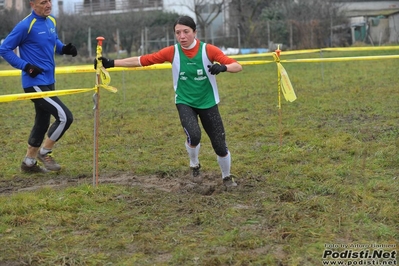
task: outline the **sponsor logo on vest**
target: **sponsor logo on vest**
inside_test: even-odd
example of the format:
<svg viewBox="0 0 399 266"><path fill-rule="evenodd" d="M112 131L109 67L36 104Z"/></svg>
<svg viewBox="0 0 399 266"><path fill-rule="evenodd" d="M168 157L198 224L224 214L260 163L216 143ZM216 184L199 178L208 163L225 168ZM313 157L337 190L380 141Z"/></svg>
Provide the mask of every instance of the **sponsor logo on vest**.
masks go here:
<svg viewBox="0 0 399 266"><path fill-rule="evenodd" d="M205 76L202 76L194 78L194 80L200 81L206 79L208 78Z"/></svg>
<svg viewBox="0 0 399 266"><path fill-rule="evenodd" d="M183 75L185 75L185 72L180 72L180 74L178 75L180 75L179 79L182 80L187 80L187 77Z"/></svg>

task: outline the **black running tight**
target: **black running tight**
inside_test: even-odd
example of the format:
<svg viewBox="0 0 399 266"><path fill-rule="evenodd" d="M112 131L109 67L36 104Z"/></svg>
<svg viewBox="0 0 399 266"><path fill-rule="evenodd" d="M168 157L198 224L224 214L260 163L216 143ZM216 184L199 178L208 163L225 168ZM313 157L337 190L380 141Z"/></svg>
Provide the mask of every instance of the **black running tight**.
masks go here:
<svg viewBox="0 0 399 266"><path fill-rule="evenodd" d="M228 154L228 150L225 139L225 132L222 120L218 108L218 104L208 109L201 109L195 108L182 104L177 104L176 107L177 107L181 123L182 126L187 136L187 142L192 146L196 146L200 143L201 137L201 130L198 121L198 117L200 118L202 126L210 139L213 148L215 152L218 156L223 157Z"/></svg>
<svg viewBox="0 0 399 266"><path fill-rule="evenodd" d="M34 125L32 129L28 140L28 144L33 147L40 147L44 139L46 132L49 138L54 141L58 141L62 137L73 121L73 116L71 112L62 102L58 97L44 97L46 98L32 99L36 112ZM36 86L25 88L25 92L29 93L32 92L37 92L54 91L54 84L46 86ZM52 115L55 119L54 123L50 127L50 119Z"/></svg>

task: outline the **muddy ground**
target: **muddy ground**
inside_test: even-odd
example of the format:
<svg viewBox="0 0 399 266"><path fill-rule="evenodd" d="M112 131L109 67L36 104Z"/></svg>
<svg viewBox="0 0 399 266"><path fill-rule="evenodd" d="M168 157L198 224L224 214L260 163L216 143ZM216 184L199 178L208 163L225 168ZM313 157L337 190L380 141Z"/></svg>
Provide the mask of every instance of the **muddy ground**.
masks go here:
<svg viewBox="0 0 399 266"><path fill-rule="evenodd" d="M152 175L150 176L138 176L132 173L123 173L100 175L97 180L91 176L84 175L72 178L63 176L62 174L52 173L50 174L37 174L29 175L25 174L15 175L12 179L4 180L0 179L0 194L11 194L26 191L33 191L45 187L49 187L57 189L61 189L72 186L76 186L86 184L94 185L99 184L111 184L129 186L136 186L150 190L158 190L177 193L194 193L204 195L210 195L230 190L233 188L226 188L223 184L220 176L211 174L201 173L201 178L192 178L190 174L183 174L179 176ZM242 190L252 186L250 182L237 179L238 186L233 190Z"/></svg>

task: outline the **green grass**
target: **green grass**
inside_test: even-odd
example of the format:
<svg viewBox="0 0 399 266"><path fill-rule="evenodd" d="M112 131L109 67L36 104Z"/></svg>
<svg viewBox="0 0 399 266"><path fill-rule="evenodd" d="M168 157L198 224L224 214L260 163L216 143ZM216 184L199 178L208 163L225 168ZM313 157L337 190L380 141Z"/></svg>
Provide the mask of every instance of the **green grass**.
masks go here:
<svg viewBox="0 0 399 266"><path fill-rule="evenodd" d="M0 265L299 265L321 265L323 252L329 244L375 244L397 245L386 250L397 250L399 235L398 195L399 151L397 71L399 60L323 63L284 63L298 97L294 103L282 102L281 117L278 108L276 64L245 66L243 72L236 74L223 73L217 77L221 99L220 108L233 161L232 172L238 176L239 186L235 191L225 191L219 187L220 172L208 138L204 131L200 157L206 179L203 190L188 186L188 160L184 145L185 136L181 128L175 106L170 70L112 72L112 85L120 90L115 95L102 89L100 105L101 110L99 159L100 185L94 188L92 184L93 136L93 111L92 92L61 97L74 114L75 121L53 151L64 169L59 173L31 176L20 173L19 167L26 150L26 142L33 120L33 106L30 100L0 104L0 126L2 154L0 158ZM94 86L94 74L57 75L57 89L85 88ZM2 77L1 94L22 93L19 77ZM332 57L388 54L392 52L327 53ZM288 58L306 58L320 55L297 55ZM213 187L206 191L205 185Z"/></svg>

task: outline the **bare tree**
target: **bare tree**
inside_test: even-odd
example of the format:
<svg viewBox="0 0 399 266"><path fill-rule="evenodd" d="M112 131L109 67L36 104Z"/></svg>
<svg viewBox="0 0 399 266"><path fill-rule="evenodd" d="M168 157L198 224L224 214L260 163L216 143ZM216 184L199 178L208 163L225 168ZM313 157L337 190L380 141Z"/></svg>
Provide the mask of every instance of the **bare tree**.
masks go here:
<svg viewBox="0 0 399 266"><path fill-rule="evenodd" d="M339 11L339 5L333 0L320 0L294 1L286 0L279 3L284 11L288 23L288 27L292 26L292 36L294 44L294 48L313 48L329 46L331 42L331 33L332 27L346 22L346 20L343 15Z"/></svg>
<svg viewBox="0 0 399 266"><path fill-rule="evenodd" d="M179 3L176 3L176 5L184 6L190 11L195 14L195 16L200 36L205 42L208 42L209 37L210 27L212 24L220 15L226 8L228 0L194 0L190 1L183 1Z"/></svg>
<svg viewBox="0 0 399 266"><path fill-rule="evenodd" d="M114 15L108 15L107 21L112 21L112 23L107 23L106 29L108 34L111 36L109 40L112 45L110 51L115 52L119 52L120 49L126 50L128 58L132 55L133 42L137 42L140 40L141 30L144 26L143 25L143 14L139 12L132 14L132 12L127 12L129 13L125 13ZM121 46L117 47L118 43ZM119 43L117 42L119 37Z"/></svg>
<svg viewBox="0 0 399 266"><path fill-rule="evenodd" d="M103 32L103 36L108 40L108 46L106 51L117 52L121 49L126 50L128 57L132 56L133 52L137 51L138 49L143 48L145 52L151 52L152 48L150 47L140 47L143 45L148 46L148 41L144 44L142 42L142 34L145 33L147 41L154 40L165 37L165 25L169 25L170 28L172 28L173 23L179 15L175 13L166 13L158 11L149 11L147 12L130 12L118 14L113 14L103 15L96 18L100 20L95 25L100 25ZM119 36L119 42L120 47L117 47L118 41ZM157 46L158 49L163 47ZM104 23L105 20L108 23ZM119 35L117 33L118 30Z"/></svg>
<svg viewBox="0 0 399 266"><path fill-rule="evenodd" d="M269 6L262 8L260 17L254 16L258 19L256 32L251 36L251 40L256 38L256 33L261 29L264 33L268 35L268 40L277 43L283 43L292 49L313 48L327 46L331 45L333 37L333 29L335 25L341 25L346 23L344 17L339 10L339 5L333 0L271 0ZM267 25L267 31L261 28L265 21ZM247 25L247 29L251 30L251 24ZM249 14L245 10L242 14ZM248 1L246 0L233 0L236 1Z"/></svg>
<svg viewBox="0 0 399 266"><path fill-rule="evenodd" d="M5 38L20 20L28 14L27 10L19 12L19 11L14 8L10 8L12 9L7 9L0 11L0 21L1 19L0 28L0 39Z"/></svg>
<svg viewBox="0 0 399 266"><path fill-rule="evenodd" d="M244 45L248 47L260 47L268 45L267 40L267 21L260 19L261 14L264 9L270 6L273 0L232 0L230 4L230 16L231 20L230 25L231 28L238 28Z"/></svg>
<svg viewBox="0 0 399 266"><path fill-rule="evenodd" d="M215 0L211 1L203 0L195 0L194 3L194 12L196 16L197 20L197 23L200 29L200 32L204 33L203 34L203 38L205 42L208 42L208 33L207 29L217 17L221 14L225 7L225 4L226 0Z"/></svg>

